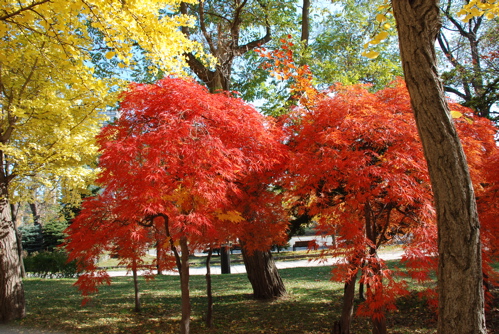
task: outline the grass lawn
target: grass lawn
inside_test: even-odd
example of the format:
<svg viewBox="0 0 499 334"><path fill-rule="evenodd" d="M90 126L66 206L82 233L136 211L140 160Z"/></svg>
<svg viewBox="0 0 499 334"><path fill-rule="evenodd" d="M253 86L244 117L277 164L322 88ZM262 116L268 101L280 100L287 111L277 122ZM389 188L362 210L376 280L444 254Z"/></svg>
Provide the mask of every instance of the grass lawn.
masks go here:
<svg viewBox="0 0 499 334"><path fill-rule="evenodd" d="M215 298L214 315L214 328L209 329L205 327L203 319L206 304L204 276L191 276L192 316L191 333L291 333L330 333L333 322L339 318L341 308L342 284L330 282L330 267L313 267L311 268L296 268L280 270L288 292L287 296L278 300L266 302L252 300L250 295L252 290L245 274L217 275L213 277L213 289ZM133 283L130 277L115 278L112 285L102 287L99 294L93 297L92 301L84 307L80 307L81 297L77 289L72 286L74 279L25 279L25 285L28 314L26 318L16 323L20 325L69 333L177 333L180 316L180 301L179 280L178 276L162 276L147 282L141 277L140 284L143 310L139 313L133 312ZM399 311L390 314L387 322L390 333L434 333L436 327L435 316L424 303L413 295L399 300ZM352 333L370 333L369 320L356 317L352 329ZM492 315L498 316L498 302L492 311ZM499 333L499 325L491 333Z"/></svg>

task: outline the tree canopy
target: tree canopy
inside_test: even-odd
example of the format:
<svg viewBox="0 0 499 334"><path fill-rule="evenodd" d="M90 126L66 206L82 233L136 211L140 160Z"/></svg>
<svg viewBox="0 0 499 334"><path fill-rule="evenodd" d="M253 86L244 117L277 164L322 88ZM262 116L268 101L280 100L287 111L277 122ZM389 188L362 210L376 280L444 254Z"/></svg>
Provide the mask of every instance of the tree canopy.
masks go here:
<svg viewBox="0 0 499 334"><path fill-rule="evenodd" d="M282 165L282 161L286 156L285 146L279 142L279 132L272 123L243 101L225 94L210 94L207 89L192 81L178 78L166 78L154 84L134 84L125 92L120 106L121 116L116 122L105 127L98 137L101 153L99 164L101 172L97 182L104 188L101 194L85 201L83 210L69 229L69 240L67 246L71 259L79 259L83 268L90 271L78 280L84 291L93 291L96 284L106 279L106 275L95 271L94 260L105 250L115 246L124 259L137 257L137 252L127 253L137 248L131 241L136 240L145 248L151 241L140 226L152 227L162 235L157 241L168 252L174 255L176 264L182 278L183 290L183 306L188 305L188 254L192 251L235 240L245 230L243 222L261 211L241 212L238 202L252 196L264 209L267 205L264 201L272 198L271 192L264 196L266 184L260 179L276 166ZM262 248L268 248L270 240L282 238L287 221L283 220L259 226L270 231L267 238L252 240ZM188 332L188 314L184 313L182 331ZM256 199L254 191L264 195Z"/></svg>

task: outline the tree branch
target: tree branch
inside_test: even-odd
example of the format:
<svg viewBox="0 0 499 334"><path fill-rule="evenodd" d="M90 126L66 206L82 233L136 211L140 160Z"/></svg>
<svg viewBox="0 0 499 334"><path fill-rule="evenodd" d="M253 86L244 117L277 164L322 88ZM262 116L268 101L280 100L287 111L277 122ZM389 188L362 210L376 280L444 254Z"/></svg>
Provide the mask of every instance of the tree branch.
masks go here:
<svg viewBox="0 0 499 334"><path fill-rule="evenodd" d="M449 86L444 86L444 91L458 95L458 96L464 100L468 101L470 97L454 88Z"/></svg>
<svg viewBox="0 0 499 334"><path fill-rule="evenodd" d="M38 6L47 2L49 2L52 0L41 0L37 2L34 2L30 5L26 7L22 7L16 11L11 13L7 13L2 16L0 16L0 21L4 21L17 15L25 11L30 10L35 7Z"/></svg>

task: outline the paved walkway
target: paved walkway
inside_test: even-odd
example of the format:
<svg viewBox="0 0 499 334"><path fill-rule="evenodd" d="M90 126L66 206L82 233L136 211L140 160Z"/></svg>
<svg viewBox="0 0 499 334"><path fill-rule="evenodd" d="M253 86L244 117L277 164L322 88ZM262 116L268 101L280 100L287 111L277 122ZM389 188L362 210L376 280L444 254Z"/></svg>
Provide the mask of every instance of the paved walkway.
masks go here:
<svg viewBox="0 0 499 334"><path fill-rule="evenodd" d="M278 269L305 267L312 267L333 265L338 260L336 259L331 258L322 261L310 260L282 261L276 261L276 265ZM395 251L397 252L383 253L380 254L380 258L387 260L400 259L404 252L402 251ZM231 274L247 273L244 264L237 264L235 265L231 265ZM206 275L206 267L190 267L189 270L190 275ZM132 272L122 271L108 271L108 273L111 277L124 276L131 276ZM216 275L221 274L221 266L211 266L211 274ZM169 275L178 275L178 271L168 271L163 273ZM144 273L139 271L139 275Z"/></svg>

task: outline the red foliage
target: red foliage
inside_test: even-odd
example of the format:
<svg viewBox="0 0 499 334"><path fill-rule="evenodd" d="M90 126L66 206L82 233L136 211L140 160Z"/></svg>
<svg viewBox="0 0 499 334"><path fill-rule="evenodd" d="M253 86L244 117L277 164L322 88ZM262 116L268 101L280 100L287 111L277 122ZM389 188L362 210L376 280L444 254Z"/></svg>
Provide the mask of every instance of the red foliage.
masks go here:
<svg viewBox="0 0 499 334"><path fill-rule="evenodd" d="M203 87L190 80L167 78L153 84L133 84L124 94L120 109L121 117L116 122L104 128L98 138L101 149L99 165L102 171L98 180L104 191L96 197L86 200L82 211L68 231L70 235L67 244L72 259L78 259L86 270L95 271L94 263L98 256L107 249L117 251L127 264L137 266L144 251L157 242L166 250L175 250L181 237L187 237L191 251L209 244L234 239L242 232L243 213L238 211L243 198L254 196L247 191L258 188L260 193L265 193L270 171L281 166L286 154L285 146L278 141L282 137L275 126L242 100L223 94L211 94ZM280 223L258 226L265 237L279 235L285 227ZM252 199L262 207L276 205L272 193ZM79 282L83 289L93 290L85 275ZM267 247L266 240L260 238L260 242L254 241L259 247ZM153 227L153 231L144 227Z"/></svg>
<svg viewBox="0 0 499 334"><path fill-rule="evenodd" d="M361 282L369 285L367 301L359 308L359 314L370 316L374 319L384 316L385 312L393 309L395 298L404 293L404 285L394 281L394 275L377 255L378 248L397 237L405 237L405 255L403 259L413 278L422 281L428 280L430 273L436 270L438 261L437 238L432 195L426 164L413 116L408 94L402 82L398 80L393 86L372 94L364 86L360 85L345 87L337 85L311 109L297 108L294 113L286 122L289 132L289 142L292 152L287 183L289 202L317 220L320 233L337 235L337 245L331 249L330 255L340 258L340 263L333 271L333 279L346 282L361 269L362 273ZM469 160L471 173L478 188L483 188L485 166L490 163L490 154L497 151L494 141L494 130L489 121L475 117L469 109L454 104L451 108L467 115L455 121ZM497 220L490 216L491 223L485 222L484 238L491 239L485 245L497 244ZM489 172L496 181L499 173L489 168ZM487 186L489 196L496 196L491 187Z"/></svg>

